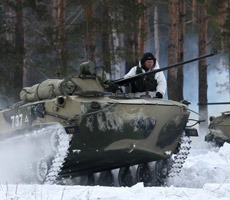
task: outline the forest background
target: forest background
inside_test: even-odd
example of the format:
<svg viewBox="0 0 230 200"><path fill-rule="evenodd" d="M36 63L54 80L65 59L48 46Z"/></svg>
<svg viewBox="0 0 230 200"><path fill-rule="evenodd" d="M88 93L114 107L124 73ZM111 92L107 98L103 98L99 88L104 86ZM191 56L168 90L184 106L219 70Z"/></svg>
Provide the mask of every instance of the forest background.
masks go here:
<svg viewBox="0 0 230 200"><path fill-rule="evenodd" d="M189 73L197 77L198 87L197 102L208 103L208 97L207 93L208 85L207 77L208 71L213 70L217 73L229 71L227 82L215 84L220 88L220 92L230 93L229 83L230 75L230 0L0 0L0 100L6 104L10 104L19 100L19 94L22 87L30 86L49 78L61 78L79 74L79 64L90 59L97 65L96 72L100 73L104 70L111 79L121 78L132 67L137 64L144 52L152 52L156 57L162 67L180 62L186 58L190 59L207 54L215 50L221 50L221 56L214 58L211 64L205 59L195 63ZM184 67L182 66L164 72L167 78L167 98L178 101L184 99ZM199 105L199 112L207 118L207 105ZM191 82L190 87L195 87Z"/></svg>

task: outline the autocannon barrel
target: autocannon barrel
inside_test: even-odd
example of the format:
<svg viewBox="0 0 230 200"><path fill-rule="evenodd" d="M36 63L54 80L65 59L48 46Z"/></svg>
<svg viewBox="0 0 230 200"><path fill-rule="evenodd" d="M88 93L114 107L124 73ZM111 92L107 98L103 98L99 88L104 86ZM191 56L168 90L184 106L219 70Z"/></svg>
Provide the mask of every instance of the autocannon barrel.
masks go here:
<svg viewBox="0 0 230 200"><path fill-rule="evenodd" d="M221 105L230 104L230 102L210 102L206 103L199 103L196 105Z"/></svg>
<svg viewBox="0 0 230 200"><path fill-rule="evenodd" d="M196 61L209 57L211 57L219 53L216 51L214 52L213 52L209 54L192 59L185 61L181 62L171 65L170 65L166 67L154 70L149 72L138 74L134 76L127 78L123 78L111 81L112 84L124 85L131 82L135 81L140 78L144 76L148 76L148 75L156 73L167 70L183 65Z"/></svg>

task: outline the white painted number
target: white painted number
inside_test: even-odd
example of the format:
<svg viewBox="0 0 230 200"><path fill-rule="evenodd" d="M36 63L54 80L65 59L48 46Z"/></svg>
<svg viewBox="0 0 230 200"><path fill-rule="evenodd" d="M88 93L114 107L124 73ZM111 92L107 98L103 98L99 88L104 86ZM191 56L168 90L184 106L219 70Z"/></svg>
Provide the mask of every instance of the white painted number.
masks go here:
<svg viewBox="0 0 230 200"><path fill-rule="evenodd" d="M11 116L12 126L12 128L17 127L18 127L22 126L23 114L18 114L20 115Z"/></svg>

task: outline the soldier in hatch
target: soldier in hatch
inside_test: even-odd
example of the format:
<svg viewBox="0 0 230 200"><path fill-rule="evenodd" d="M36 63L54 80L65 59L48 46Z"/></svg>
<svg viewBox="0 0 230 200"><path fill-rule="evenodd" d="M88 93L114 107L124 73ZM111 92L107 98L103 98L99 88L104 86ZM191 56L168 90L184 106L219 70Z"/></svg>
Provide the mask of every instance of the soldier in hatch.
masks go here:
<svg viewBox="0 0 230 200"><path fill-rule="evenodd" d="M136 94L134 95L138 97L139 97L143 95L146 96L150 95L148 96L159 98L163 98L167 86L166 85L166 80L164 75L163 72L157 72L159 73L148 75L150 76L145 76L139 79L131 84L131 92ZM124 77L124 78L128 78L137 75L137 74L149 72L156 69L159 69L159 65L152 53L148 52L144 54L139 63L139 66L134 66Z"/></svg>

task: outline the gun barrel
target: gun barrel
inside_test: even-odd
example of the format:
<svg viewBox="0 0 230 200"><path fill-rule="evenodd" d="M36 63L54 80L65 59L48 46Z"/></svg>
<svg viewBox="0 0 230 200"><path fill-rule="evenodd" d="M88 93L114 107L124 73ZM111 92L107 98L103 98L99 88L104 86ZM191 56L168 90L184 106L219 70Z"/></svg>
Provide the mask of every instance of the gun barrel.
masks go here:
<svg viewBox="0 0 230 200"><path fill-rule="evenodd" d="M110 81L114 84L123 85L130 82L134 81L141 77L145 76L149 76L147 75L152 74L167 70L175 67L183 65L199 60L216 55L217 54L218 54L217 50L216 52L213 52L209 54L192 59L185 61L174 64L166 67L154 70L150 72L144 73L139 74L125 79L123 78L121 78L116 80Z"/></svg>
<svg viewBox="0 0 230 200"><path fill-rule="evenodd" d="M207 103L199 103L196 105L221 105L230 104L230 102L211 102Z"/></svg>

